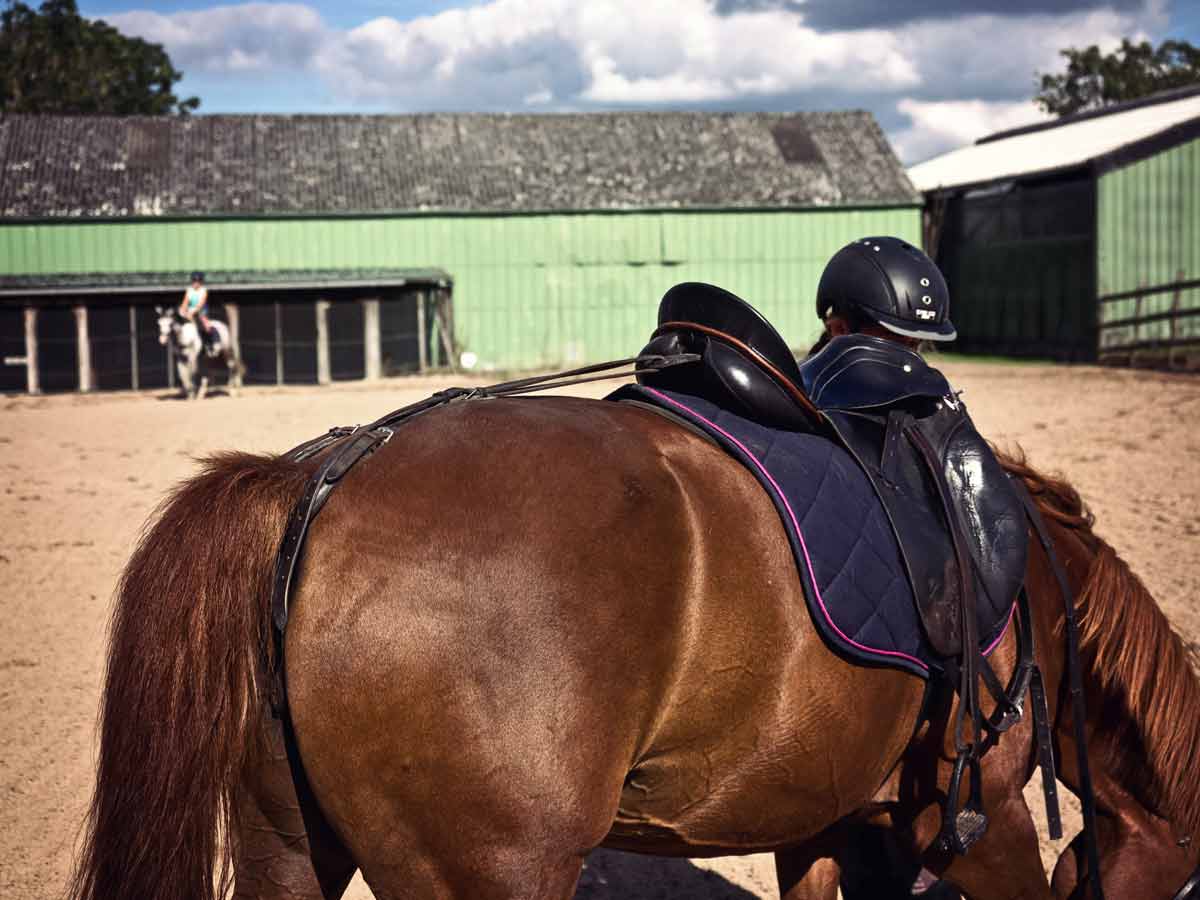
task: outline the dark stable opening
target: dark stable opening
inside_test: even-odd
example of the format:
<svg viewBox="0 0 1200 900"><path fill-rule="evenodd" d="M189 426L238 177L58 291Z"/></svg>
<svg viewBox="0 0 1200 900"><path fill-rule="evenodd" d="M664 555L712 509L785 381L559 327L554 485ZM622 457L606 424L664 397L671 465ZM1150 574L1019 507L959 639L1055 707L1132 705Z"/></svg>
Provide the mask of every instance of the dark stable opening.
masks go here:
<svg viewBox="0 0 1200 900"><path fill-rule="evenodd" d="M288 383L316 384L318 379L317 360L317 336L315 303L312 299L303 301L283 302L279 304L283 340L284 380Z"/></svg>
<svg viewBox="0 0 1200 900"><path fill-rule="evenodd" d="M130 307L125 305L117 306L105 305L88 307L88 331L93 381L93 387L99 390L131 389L133 381L133 355L130 337Z"/></svg>
<svg viewBox="0 0 1200 900"><path fill-rule="evenodd" d="M0 393L24 392L28 389L26 365L24 361L26 350L24 324L24 309L20 307L0 307Z"/></svg>
<svg viewBox="0 0 1200 900"><path fill-rule="evenodd" d="M364 315L362 303L358 300L345 299L332 301L327 313L331 375L334 380L360 379L365 377L364 336Z"/></svg>
<svg viewBox="0 0 1200 900"><path fill-rule="evenodd" d="M386 296L380 301L380 321L382 368L385 376L419 371L420 363L417 309L419 294L414 291Z"/></svg>
<svg viewBox="0 0 1200 900"><path fill-rule="evenodd" d="M239 307L240 341L242 360L246 370L244 378L248 384L273 384L277 382L276 366L275 313L274 301L245 303Z"/></svg>
<svg viewBox="0 0 1200 900"><path fill-rule="evenodd" d="M77 390L79 386L78 371L78 340L75 316L72 308L68 306L46 306L39 308L37 317L38 371L40 389L44 392L60 392Z"/></svg>
<svg viewBox="0 0 1200 900"><path fill-rule="evenodd" d="M138 354L138 384L140 389L160 389L168 386L167 348L160 343L159 338L158 313L154 306L140 304L136 309L137 344Z"/></svg>

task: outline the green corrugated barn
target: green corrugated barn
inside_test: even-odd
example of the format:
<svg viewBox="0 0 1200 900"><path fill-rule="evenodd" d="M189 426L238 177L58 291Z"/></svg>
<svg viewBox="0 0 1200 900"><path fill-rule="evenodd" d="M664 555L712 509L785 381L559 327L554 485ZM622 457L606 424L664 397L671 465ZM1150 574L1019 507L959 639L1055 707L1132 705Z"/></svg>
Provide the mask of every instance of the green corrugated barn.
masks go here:
<svg viewBox="0 0 1200 900"><path fill-rule="evenodd" d="M223 116L184 118L6 117L0 120L0 325L5 359L0 390L59 389L156 385L165 375L159 360L147 369L145 309L179 299L189 270L206 271L215 306L232 308L251 381L319 381L416 369L471 351L482 368L511 370L566 365L629 355L640 347L653 325L658 298L672 283L709 280L743 295L772 320L796 347L806 346L820 330L811 304L820 270L831 254L852 238L878 232L920 238L920 201L874 120L865 111L787 114L646 113L569 115ZM387 312L416 348L387 355L374 347ZM73 349L50 371L46 349L56 340ZM29 341L42 351L36 365L29 362Z"/></svg>
<svg viewBox="0 0 1200 900"><path fill-rule="evenodd" d="M909 169L910 178L926 197L925 240L946 275L952 291L953 317L960 331L958 347L966 351L1193 368L1200 367L1200 89L1177 90L1048 123L1001 133Z"/></svg>

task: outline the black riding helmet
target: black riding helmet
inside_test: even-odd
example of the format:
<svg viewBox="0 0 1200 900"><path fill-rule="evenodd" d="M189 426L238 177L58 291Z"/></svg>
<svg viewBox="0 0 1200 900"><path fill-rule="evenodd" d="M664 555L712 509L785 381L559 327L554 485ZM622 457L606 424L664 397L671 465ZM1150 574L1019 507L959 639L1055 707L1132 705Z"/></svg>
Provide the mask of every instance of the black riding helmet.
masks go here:
<svg viewBox="0 0 1200 900"><path fill-rule="evenodd" d="M191 273L191 281L204 283L204 273L199 271L195 271Z"/></svg>
<svg viewBox="0 0 1200 900"><path fill-rule="evenodd" d="M816 305L819 319L835 314L854 320L868 319L899 335L930 341L949 341L956 338L956 330L949 318L949 295L946 283L936 264L918 248L896 237L868 237L850 243L835 254L824 269L818 288Z"/></svg>

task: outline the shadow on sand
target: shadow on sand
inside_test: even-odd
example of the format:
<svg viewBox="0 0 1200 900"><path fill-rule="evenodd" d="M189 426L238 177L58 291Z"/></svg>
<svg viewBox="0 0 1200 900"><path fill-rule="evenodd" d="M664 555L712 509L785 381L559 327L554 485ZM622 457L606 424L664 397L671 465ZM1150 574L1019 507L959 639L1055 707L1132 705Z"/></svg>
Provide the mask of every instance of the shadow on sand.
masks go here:
<svg viewBox="0 0 1200 900"><path fill-rule="evenodd" d="M758 900L757 895L735 884L718 874L698 867L684 859L647 856L603 849L594 851L587 857L574 900L674 900L679 897L694 900Z"/></svg>
<svg viewBox="0 0 1200 900"><path fill-rule="evenodd" d="M218 386L209 388L204 399L209 399L227 397L233 396L225 386ZM177 390L173 390L168 393L156 394L157 401L181 401L189 399Z"/></svg>

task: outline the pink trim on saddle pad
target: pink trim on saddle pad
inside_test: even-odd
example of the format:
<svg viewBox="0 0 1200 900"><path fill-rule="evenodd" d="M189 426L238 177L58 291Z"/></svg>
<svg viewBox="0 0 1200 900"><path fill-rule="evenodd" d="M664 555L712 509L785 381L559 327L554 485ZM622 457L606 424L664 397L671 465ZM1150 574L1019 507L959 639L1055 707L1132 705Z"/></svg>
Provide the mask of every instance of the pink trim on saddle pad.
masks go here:
<svg viewBox="0 0 1200 900"><path fill-rule="evenodd" d="M864 645L847 636L838 626L827 609L816 581L807 546L796 516L786 496L766 467L758 459L743 443L716 424L688 407L654 389L643 386L645 390L671 405L683 410L697 420L703 422L715 432L720 434L743 452L755 465L765 478L787 511L802 549L816 600L830 627L846 643L869 654L896 657L908 660L927 672L930 668L924 661L900 651L886 650ZM984 655L990 654L1004 637L1012 620L1016 605L1015 601L1010 610L1007 622L994 642L985 650Z"/></svg>
<svg viewBox="0 0 1200 900"><path fill-rule="evenodd" d="M995 639L983 652L983 656L989 656L1001 642L1006 634L1010 626L1017 607L1016 600L1010 608L1009 614L1004 626Z"/></svg>

